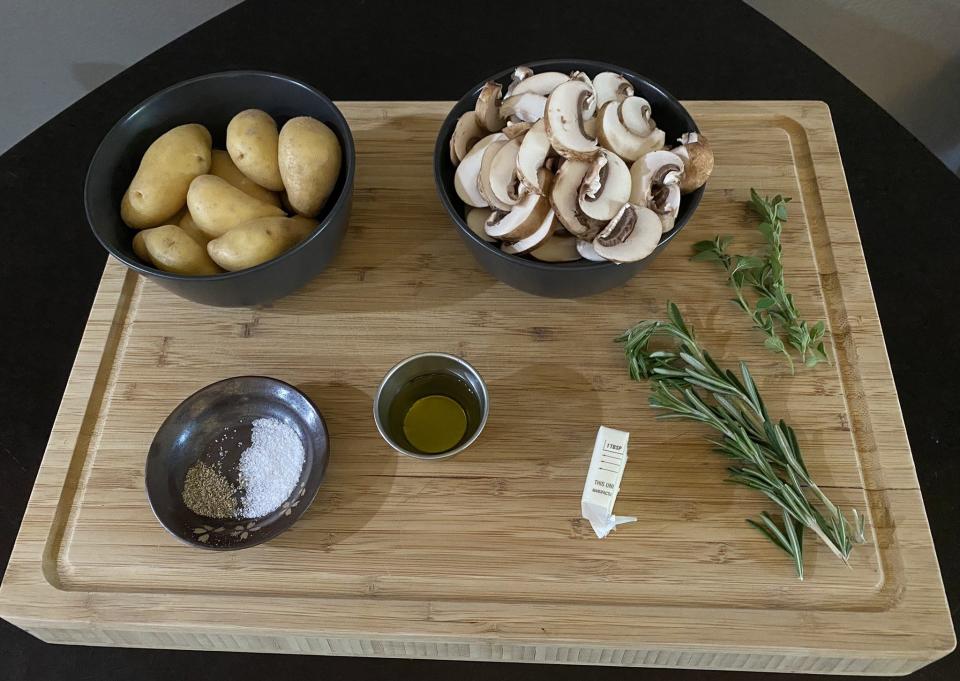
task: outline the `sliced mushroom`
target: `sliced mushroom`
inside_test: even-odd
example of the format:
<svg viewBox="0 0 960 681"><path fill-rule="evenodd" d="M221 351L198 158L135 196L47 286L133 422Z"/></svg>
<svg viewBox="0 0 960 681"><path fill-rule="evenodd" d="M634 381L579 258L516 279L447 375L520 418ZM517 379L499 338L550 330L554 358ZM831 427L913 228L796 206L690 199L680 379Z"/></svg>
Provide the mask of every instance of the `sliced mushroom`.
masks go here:
<svg viewBox="0 0 960 681"><path fill-rule="evenodd" d="M542 73L528 76L524 78L514 86L511 86L510 95L519 95L525 93L531 93L543 96L547 96L558 86L569 79L568 75L558 72L540 72Z"/></svg>
<svg viewBox="0 0 960 681"><path fill-rule="evenodd" d="M656 128L656 124L651 117L651 107L648 101L641 97L628 97L620 102L618 113L621 123L631 132L637 135L644 136L650 135Z"/></svg>
<svg viewBox="0 0 960 681"><path fill-rule="evenodd" d="M528 67L524 66L517 66L513 73L511 82L506 91L506 96L509 97L520 83L527 78L534 75L534 71Z"/></svg>
<svg viewBox="0 0 960 681"><path fill-rule="evenodd" d="M605 262L607 259L599 255L596 251L591 241L583 240L578 239L576 245L577 252L584 259L596 262Z"/></svg>
<svg viewBox="0 0 960 681"><path fill-rule="evenodd" d="M501 113L501 104L502 92L500 83L490 81L485 84L481 90L475 106L476 117L480 125L489 132L499 132L504 126L506 121Z"/></svg>
<svg viewBox="0 0 960 681"><path fill-rule="evenodd" d="M660 218L650 209L627 202L608 225L593 241L593 247L598 255L608 260L619 263L639 261L648 256L656 249L662 234Z"/></svg>
<svg viewBox="0 0 960 681"><path fill-rule="evenodd" d="M634 95L634 89L631 83L621 75L613 72L603 72L594 77L593 84L597 99L597 106L602 107L607 101L615 101L619 102Z"/></svg>
<svg viewBox="0 0 960 681"><path fill-rule="evenodd" d="M470 230L480 238L487 242L495 242L496 240L488 236L485 231L484 226L492 211L488 208L468 208L466 214L466 222Z"/></svg>
<svg viewBox="0 0 960 681"><path fill-rule="evenodd" d="M554 149L565 158L579 160L591 160L598 151L597 139L589 134L585 127L585 121L592 117L595 111L595 98L592 86L577 79L571 79L557 87L548 98L544 117L547 135Z"/></svg>
<svg viewBox="0 0 960 681"><path fill-rule="evenodd" d="M503 100L500 111L502 115L514 119L519 122L528 122L533 123L543 118L547 100L545 96L527 92L523 94L510 96Z"/></svg>
<svg viewBox="0 0 960 681"><path fill-rule="evenodd" d="M684 161L684 170L680 180L680 191L684 194L689 193L704 185L712 173L714 165L714 155L706 137L697 133L692 132L683 134L679 139L680 145L671 150Z"/></svg>
<svg viewBox="0 0 960 681"><path fill-rule="evenodd" d="M487 207L489 203L480 192L478 180L485 149L490 144L497 141L505 141L506 137L501 133L495 133L485 137L478 141L462 160L456 170L454 178L454 187L461 200L466 204L473 207Z"/></svg>
<svg viewBox="0 0 960 681"><path fill-rule="evenodd" d="M593 89L593 84L589 76L585 73L581 71L574 71L570 73L569 78L571 79L580 81L588 85Z"/></svg>
<svg viewBox="0 0 960 681"><path fill-rule="evenodd" d="M621 103L612 101L604 104L598 116L598 125L597 134L601 145L618 155L625 161L634 161L647 152L663 148L665 141L665 136L662 130L654 129L647 135L638 135L626 127L620 117Z"/></svg>
<svg viewBox="0 0 960 681"><path fill-rule="evenodd" d="M493 180L493 170L494 162L500 150L511 142L505 136L501 134L502 139L497 140L489 144L483 151L480 168L478 175L478 188L481 195L492 209L504 211L510 211L514 205L500 202L492 189Z"/></svg>
<svg viewBox="0 0 960 681"><path fill-rule="evenodd" d="M501 245L501 250L506 253L519 255L533 250L551 238L554 230L555 215L553 211L549 210L541 223L531 235L514 242L506 242Z"/></svg>
<svg viewBox="0 0 960 681"><path fill-rule="evenodd" d="M532 126L532 124L527 122L517 122L509 121L501 131L506 135L508 139L513 139L524 135Z"/></svg>
<svg viewBox="0 0 960 681"><path fill-rule="evenodd" d="M586 175L591 167L591 163L586 161L567 160L562 164L557 172L550 194L550 202L556 214L558 221L573 235L590 240L605 226L605 222L591 218L582 211L579 204L579 191Z"/></svg>
<svg viewBox="0 0 960 681"><path fill-rule="evenodd" d="M450 153L451 161L457 166L475 144L488 133L480 126L474 111L466 111L458 120L450 141Z"/></svg>
<svg viewBox="0 0 960 681"><path fill-rule="evenodd" d="M593 160L579 190L578 201L580 208L588 217L605 222L611 220L630 197L632 183L630 170L620 157L605 149L601 149L596 159Z"/></svg>
<svg viewBox="0 0 960 681"><path fill-rule="evenodd" d="M485 225L485 231L491 237L507 241L518 241L532 235L541 225L547 214L551 210L549 201L545 196L533 193L529 193L509 212L496 211L492 213Z"/></svg>
<svg viewBox="0 0 960 681"><path fill-rule="evenodd" d="M680 181L684 171L684 162L678 155L670 151L660 150L646 154L635 162L630 170L633 182L633 187L629 202L652 209L661 219L663 233L672 230L680 204Z"/></svg>
<svg viewBox="0 0 960 681"><path fill-rule="evenodd" d="M526 188L521 186L517 173L517 160L522 141L519 137L508 141L495 155L490 171L489 186L496 200L490 203L506 205L510 209L520 201L521 195L527 193ZM483 175L481 170L481 183L483 180Z"/></svg>
<svg viewBox="0 0 960 681"><path fill-rule="evenodd" d="M577 244L578 240L574 237L569 235L557 235L555 234L547 239L544 243L529 253L535 259L547 262L568 262L580 259L580 255L577 250Z"/></svg>
<svg viewBox="0 0 960 681"><path fill-rule="evenodd" d="M534 124L523 138L516 160L517 173L521 182L531 191L541 194L545 191L539 184L538 175L539 170L544 167L551 148L550 142L546 134L545 123L542 119Z"/></svg>

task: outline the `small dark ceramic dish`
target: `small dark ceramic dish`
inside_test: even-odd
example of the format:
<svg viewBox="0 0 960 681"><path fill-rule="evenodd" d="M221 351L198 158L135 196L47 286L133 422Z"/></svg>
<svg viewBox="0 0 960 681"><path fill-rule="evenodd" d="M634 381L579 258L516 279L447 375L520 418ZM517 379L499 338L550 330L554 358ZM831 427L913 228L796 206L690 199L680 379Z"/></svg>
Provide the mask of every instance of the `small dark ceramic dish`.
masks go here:
<svg viewBox="0 0 960 681"><path fill-rule="evenodd" d="M147 456L145 475L146 490L150 505L161 524L178 539L192 545L210 549L229 550L245 548L269 541L288 529L305 511L315 498L324 477L329 455L329 444L326 426L322 416L308 397L287 383L268 377L244 376L227 379L203 388L186 399L168 416L156 434ZM198 461L212 462L221 461L223 473L233 484L237 482L236 467L241 453L250 443L251 423L258 418L275 418L295 429L304 447L305 459L299 480L288 499L273 513L258 519L216 519L196 514L185 506L182 497L185 477L189 468Z"/></svg>
<svg viewBox="0 0 960 681"><path fill-rule="evenodd" d="M513 67L494 75L475 86L455 104L440 128L434 152L434 175L441 201L455 224L462 239L481 267L494 277L520 290L542 296L566 298L595 294L622 285L647 266L683 228L695 211L704 191L703 187L683 197L674 229L663 236L656 250L645 259L633 263L617 264L582 260L569 263L546 263L531 258L505 254L499 248L499 244L485 242L474 234L466 224L463 205L454 188L455 167L450 159L449 144L456 122L463 113L473 108L483 84L489 80L509 85L513 71ZM668 144L673 144L682 133L699 131L694 120L678 100L657 84L625 68L596 61L561 59L527 63L535 72L550 71L570 72L580 70L592 77L605 70L620 73L634 86L635 94L648 100L658 127L664 130Z"/></svg>
<svg viewBox="0 0 960 681"><path fill-rule="evenodd" d="M303 82L282 75L255 71L234 71L204 75L172 86L146 99L122 118L106 135L94 155L87 173L84 195L86 215L93 232L105 249L123 263L185 299L208 305L233 307L262 304L292 293L322 271L336 255L349 223L355 170L355 151L352 135L344 116L326 96ZM122 222L119 210L121 198L135 173L145 150L156 138L173 127L188 123L201 123L211 132L214 148L224 149L227 124L237 112L256 107L272 115L280 127L290 118L303 115L313 117L327 124L339 138L343 156L339 179L322 212L317 217L319 225L307 239L272 261L242 271L206 276L185 276L160 271L142 262L132 251L133 231Z"/></svg>

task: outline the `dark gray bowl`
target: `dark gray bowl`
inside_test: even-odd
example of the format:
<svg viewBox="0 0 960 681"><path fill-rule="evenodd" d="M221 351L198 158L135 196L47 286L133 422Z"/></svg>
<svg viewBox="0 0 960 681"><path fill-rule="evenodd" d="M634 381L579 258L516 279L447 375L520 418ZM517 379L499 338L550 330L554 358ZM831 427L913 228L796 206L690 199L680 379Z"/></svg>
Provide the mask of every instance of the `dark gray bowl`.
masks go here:
<svg viewBox="0 0 960 681"><path fill-rule="evenodd" d="M262 304L294 292L323 270L337 253L349 222L355 171L355 144L345 117L326 96L305 83L281 75L255 71L235 71L209 74L179 83L148 98L123 117L106 135L92 159L86 178L84 199L88 222L100 243L118 260L178 295L202 304L232 307ZM169 128L188 123L202 123L212 134L214 147L223 149L227 124L237 112L256 107L270 113L281 127L288 119L302 115L311 116L329 125L339 139L343 153L341 173L330 199L318 217L319 227L303 242L272 261L238 272L196 277L166 273L145 264L132 252L133 231L122 222L119 210L121 198L134 174L147 147Z"/></svg>
<svg viewBox="0 0 960 681"><path fill-rule="evenodd" d="M440 128L434 152L434 166L435 180L442 204L457 227L460 236L481 267L494 277L520 290L542 296L568 298L595 294L622 285L647 266L683 228L695 211L704 191L703 187L683 197L674 229L663 236L656 250L645 259L634 263L616 264L582 260L570 263L545 263L523 256L509 255L502 252L498 245L483 241L468 228L464 215L464 206L453 185L455 168L449 157L449 142L458 118L466 111L473 108L483 84L489 80L508 85L514 69L510 68L488 78L471 89L455 104ZM664 130L668 142L676 140L683 132L700 132L693 119L679 101L657 84L623 67L595 61L567 59L535 61L525 64L535 71L583 71L591 77L603 71L612 71L623 74L633 85L636 93L649 101L658 127Z"/></svg>
<svg viewBox="0 0 960 681"><path fill-rule="evenodd" d="M322 416L311 400L293 386L273 378L254 376L243 376L228 379L209 385L184 400L166 419L156 434L147 456L145 472L145 485L149 502L160 523L174 536L189 544L209 549L230 550L250 547L268 541L288 529L305 511L315 498L323 479L329 457L328 433ZM271 417L287 423L298 433L305 450L305 459L299 480L290 496L276 511L263 518L238 520L216 519L196 514L184 504L182 497L185 476L189 468L198 460L222 462L224 475L236 485L235 469L241 453L250 443L251 424L254 419Z"/></svg>

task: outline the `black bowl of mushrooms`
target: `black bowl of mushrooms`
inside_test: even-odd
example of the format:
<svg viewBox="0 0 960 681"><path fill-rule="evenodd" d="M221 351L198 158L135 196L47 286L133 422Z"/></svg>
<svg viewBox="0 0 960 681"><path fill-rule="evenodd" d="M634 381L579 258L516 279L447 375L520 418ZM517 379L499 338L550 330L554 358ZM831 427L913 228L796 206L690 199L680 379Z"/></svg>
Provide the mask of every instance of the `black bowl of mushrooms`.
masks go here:
<svg viewBox="0 0 960 681"><path fill-rule="evenodd" d="M582 60L545 60L500 72L471 89L454 106L440 128L434 154L434 172L440 198L473 256L489 274L520 290L543 296L568 298L594 294L619 286L644 269L684 226L696 210L713 166L713 153L687 110L659 85L631 71L605 63Z"/></svg>

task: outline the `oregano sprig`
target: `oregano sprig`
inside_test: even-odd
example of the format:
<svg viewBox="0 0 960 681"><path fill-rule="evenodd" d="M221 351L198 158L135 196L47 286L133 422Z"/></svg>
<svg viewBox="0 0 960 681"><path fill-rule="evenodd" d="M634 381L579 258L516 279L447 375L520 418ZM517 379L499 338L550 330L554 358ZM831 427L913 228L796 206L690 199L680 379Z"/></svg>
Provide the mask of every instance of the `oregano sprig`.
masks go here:
<svg viewBox="0 0 960 681"><path fill-rule="evenodd" d="M827 360L823 341L825 330L824 321L819 321L811 325L801 317L792 294L787 290L784 278L781 237L783 226L787 219L787 196L762 197L752 188L750 206L761 219L757 227L766 241L768 251L762 256L748 256L728 253L728 248L732 241L731 236L720 236L694 244L692 260L717 262L725 269L728 281L737 296L732 301L752 318L753 326L767 335L763 345L772 351L782 353L787 359L793 372L794 364L787 343L799 353L801 362L809 368ZM756 295L753 305L749 302L744 292L752 290ZM786 342L781 338L779 328L786 334Z"/></svg>
<svg viewBox="0 0 960 681"><path fill-rule="evenodd" d="M739 375L721 368L700 345L675 304L668 303L668 321L644 321L623 333L616 341L623 343L630 374L633 380L651 380L650 405L664 411L657 418L694 420L709 425L719 436L710 440L716 451L731 459L728 480L761 492L777 506L776 515L764 511L758 520L746 520L791 557L798 577L803 578L803 532L809 530L846 563L855 543L864 542L864 518L855 508L849 520L814 482L804 462L798 440L792 428L782 420L776 421L770 416L746 364L741 361ZM650 349L650 342L657 337L665 337L673 343L664 349Z"/></svg>

